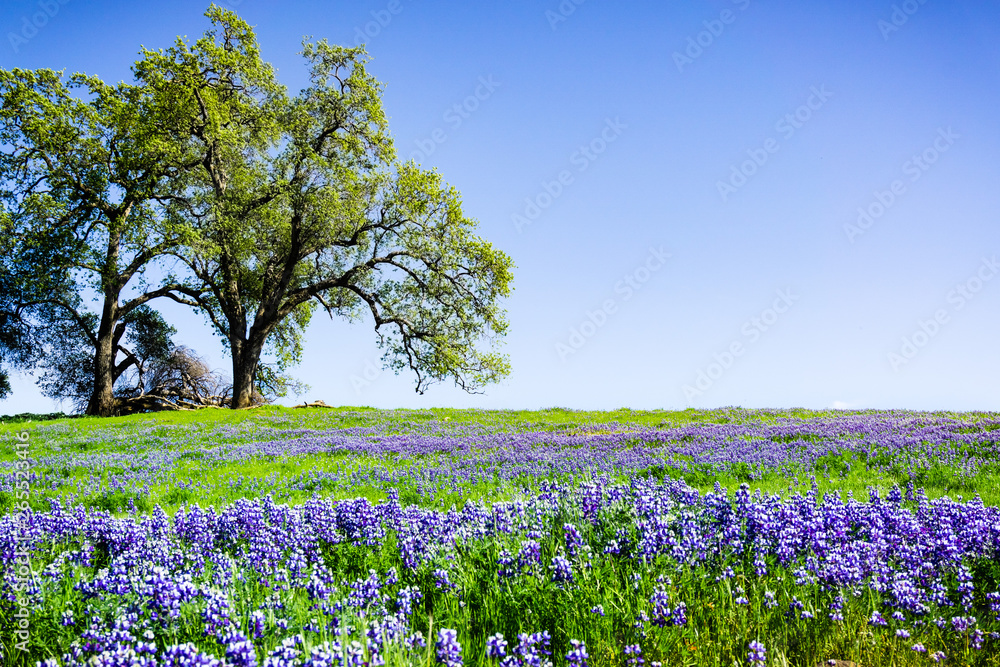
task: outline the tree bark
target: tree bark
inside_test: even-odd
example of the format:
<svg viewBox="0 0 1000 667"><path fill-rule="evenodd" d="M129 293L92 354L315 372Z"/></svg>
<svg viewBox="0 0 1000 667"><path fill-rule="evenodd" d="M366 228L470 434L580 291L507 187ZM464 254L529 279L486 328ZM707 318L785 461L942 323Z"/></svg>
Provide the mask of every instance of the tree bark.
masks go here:
<svg viewBox="0 0 1000 667"><path fill-rule="evenodd" d="M113 391L115 379L116 331L119 315L119 303L118 264L120 244L120 234L114 230L110 232L105 260L103 282L104 301L95 350L93 391L85 414L94 416L109 417L115 414L116 402Z"/></svg>
<svg viewBox="0 0 1000 667"><path fill-rule="evenodd" d="M94 380L93 391L86 411L87 415L106 417L113 416L115 412L116 402L113 392L115 366L114 368L115 349L114 342L115 326L117 318L117 298L106 296L100 326L97 333L97 343L95 348L94 367Z"/></svg>
<svg viewBox="0 0 1000 667"><path fill-rule="evenodd" d="M251 339L234 342L231 346L233 365L233 384L232 409L240 409L250 407L254 396L256 373L263 346L263 340L255 341Z"/></svg>

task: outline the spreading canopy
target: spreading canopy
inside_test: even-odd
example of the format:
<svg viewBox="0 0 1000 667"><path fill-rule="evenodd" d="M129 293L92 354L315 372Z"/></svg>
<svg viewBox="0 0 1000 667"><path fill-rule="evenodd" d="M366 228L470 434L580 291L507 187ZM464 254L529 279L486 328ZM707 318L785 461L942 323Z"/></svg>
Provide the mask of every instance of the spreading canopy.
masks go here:
<svg viewBox="0 0 1000 667"><path fill-rule="evenodd" d="M301 335L315 308L351 319L371 317L389 368L414 371L420 393L433 382L449 378L466 391L475 391L509 373L508 359L490 349L508 329L499 301L510 293L511 260L475 234L476 222L463 213L460 196L437 172L397 161L381 104L382 85L368 72L365 49L333 46L322 40L303 45L312 84L293 98L275 81L273 70L261 60L253 31L233 13L214 7L207 13L217 28L191 46L180 39L170 50L146 53L136 72L157 100L174 102L174 115L201 155L201 183L173 203L172 212L195 230L198 238L175 252L208 288L207 295L190 299L176 293L172 298L201 308L229 346L234 362L234 407L241 407L261 369L258 362L266 345L276 353L279 367L295 361L301 349Z"/></svg>

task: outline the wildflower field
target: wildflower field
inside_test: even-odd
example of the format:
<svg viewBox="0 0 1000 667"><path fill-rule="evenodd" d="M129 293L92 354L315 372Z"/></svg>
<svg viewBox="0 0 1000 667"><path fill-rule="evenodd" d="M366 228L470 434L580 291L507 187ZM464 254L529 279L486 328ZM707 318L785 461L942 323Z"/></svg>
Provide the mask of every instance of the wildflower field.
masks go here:
<svg viewBox="0 0 1000 667"><path fill-rule="evenodd" d="M520 666L826 665L835 660L866 665L1000 665L1000 414L985 413L841 412L720 410L679 412L465 411L297 410L271 407L249 411L216 410L107 419L84 418L0 425L0 661L10 665L182 666L475 665Z"/></svg>

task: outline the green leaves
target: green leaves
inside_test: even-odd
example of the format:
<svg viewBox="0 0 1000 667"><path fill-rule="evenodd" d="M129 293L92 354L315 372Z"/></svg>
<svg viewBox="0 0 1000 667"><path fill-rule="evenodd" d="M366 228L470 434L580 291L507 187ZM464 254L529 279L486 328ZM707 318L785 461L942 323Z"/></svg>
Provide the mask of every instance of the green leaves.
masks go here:
<svg viewBox="0 0 1000 667"><path fill-rule="evenodd" d="M283 372L301 359L304 333L316 308L351 319L371 318L389 367L416 373L418 391L449 377L470 392L509 373L509 362L493 349L509 327L499 302L510 293L512 262L475 233L476 222L464 215L459 194L436 172L397 162L381 100L383 85L368 72L365 48L345 48L321 40L304 42L302 54L309 71L309 86L293 97L276 79L274 68L262 59L253 29L233 12L213 5L206 13L212 27L193 44L179 37L169 49L144 49L134 68L135 84L107 85L95 76L39 70L0 71L0 144L0 193L8 226L31 266L55 266L54 277L31 279L53 288L35 304L39 324L92 350L90 362L75 358L95 375L91 410L107 413L124 325L134 348L153 350L166 346L166 326L145 304L162 296L201 309L233 354L234 407L245 405L256 387L267 385L280 392L291 386ZM180 259L184 271L168 270L158 286L146 275L166 257ZM103 301L96 313L83 308L79 295L89 287Z"/></svg>
<svg viewBox="0 0 1000 667"><path fill-rule="evenodd" d="M180 41L170 50L145 53L136 75L155 90L157 99L172 100L185 140L198 152L200 165L183 204L174 210L198 235L179 252L190 270L209 286L211 296L197 303L227 342L234 358L234 406L242 405L252 384L299 361L303 332L315 307L348 319L371 318L390 368L415 371L418 391L448 377L470 392L509 373L508 360L491 349L508 328L499 300L510 294L511 259L474 234L476 223L463 214L459 194L435 172L397 162L381 100L383 86L366 69L369 59L363 48L344 48L322 40L304 43L302 53L310 73L310 85L294 97L273 79L273 70L260 57L252 31L232 13L214 7L208 14L215 28L192 46ZM259 357L264 351L274 360L264 366Z"/></svg>
<svg viewBox="0 0 1000 667"><path fill-rule="evenodd" d="M16 266L11 270L17 290L17 308L24 324L34 331L41 347L31 358L45 370L41 383L45 392L86 405L97 414L111 414L114 409L113 385L119 376L119 326L151 299L171 294L177 285L170 269L157 271L166 277L160 286L151 286L147 270L191 236L183 219L168 215L165 207L186 185L186 173L195 167L188 144L178 140L168 112L147 87L126 84L108 85L95 76L40 70L0 71L0 167L5 224L15 247ZM80 296L90 289L97 294L98 307L90 311Z"/></svg>

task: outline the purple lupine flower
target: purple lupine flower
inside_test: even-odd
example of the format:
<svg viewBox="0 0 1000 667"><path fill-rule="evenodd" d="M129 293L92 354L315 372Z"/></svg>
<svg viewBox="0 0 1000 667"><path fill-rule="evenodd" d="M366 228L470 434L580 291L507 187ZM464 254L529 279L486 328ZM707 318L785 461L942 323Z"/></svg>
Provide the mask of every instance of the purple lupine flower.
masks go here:
<svg viewBox="0 0 1000 667"><path fill-rule="evenodd" d="M569 523L565 523L563 527L565 536L565 544L566 550L570 557L574 557L577 555L579 548L584 546L585 542L574 524Z"/></svg>
<svg viewBox="0 0 1000 667"><path fill-rule="evenodd" d="M252 643L244 636L238 632L233 632L225 637L224 641L226 645L226 657L229 665L236 667L256 667L257 663L257 657L255 649Z"/></svg>
<svg viewBox="0 0 1000 667"><path fill-rule="evenodd" d="M570 583L574 582L572 571L572 564L565 558L559 554L552 558L551 565L553 571L552 576L552 581Z"/></svg>
<svg viewBox="0 0 1000 667"><path fill-rule="evenodd" d="M250 622L250 629L255 639L259 639L263 637L266 625L266 617L263 612L259 610L252 611L249 618Z"/></svg>
<svg viewBox="0 0 1000 667"><path fill-rule="evenodd" d="M437 662L448 667L461 667L462 663L461 646L457 641L457 631L453 629L443 629L438 631L438 638L436 642L436 652Z"/></svg>
<svg viewBox="0 0 1000 667"><path fill-rule="evenodd" d="M573 667L587 667L587 660L589 656L587 652L585 643L571 638L570 642L571 646L571 650L566 654L566 658L569 664Z"/></svg>
<svg viewBox="0 0 1000 667"><path fill-rule="evenodd" d="M674 609L671 615L672 624L675 626L683 626L687 624L686 605L683 601L679 601Z"/></svg>
<svg viewBox="0 0 1000 667"><path fill-rule="evenodd" d="M526 540L521 543L521 547L517 555L517 561L518 569L522 571L531 569L541 562L541 546L536 540Z"/></svg>
<svg viewBox="0 0 1000 667"><path fill-rule="evenodd" d="M492 658L504 658L507 654L507 650L508 644L505 640L503 634L499 633L487 638L487 655Z"/></svg>
<svg viewBox="0 0 1000 667"><path fill-rule="evenodd" d="M761 643L755 640L749 643L748 648L748 660L751 664L758 665L763 665L766 661L766 653L765 646Z"/></svg>
<svg viewBox="0 0 1000 667"><path fill-rule="evenodd" d="M448 572L443 569L436 569L432 572L435 579L435 587L440 590L450 590L456 588L456 585L450 581Z"/></svg>
<svg viewBox="0 0 1000 667"><path fill-rule="evenodd" d="M626 645L624 648L624 652L627 658L626 659L627 664L631 667L641 667L645 662L642 656L641 647L637 644L632 645Z"/></svg>

